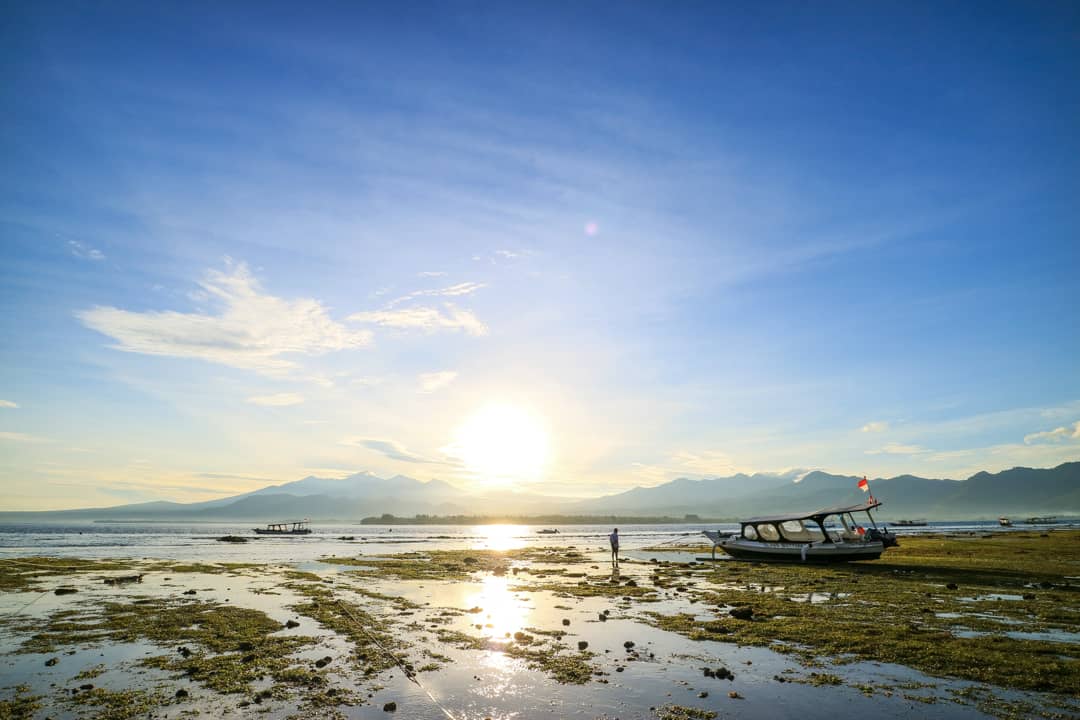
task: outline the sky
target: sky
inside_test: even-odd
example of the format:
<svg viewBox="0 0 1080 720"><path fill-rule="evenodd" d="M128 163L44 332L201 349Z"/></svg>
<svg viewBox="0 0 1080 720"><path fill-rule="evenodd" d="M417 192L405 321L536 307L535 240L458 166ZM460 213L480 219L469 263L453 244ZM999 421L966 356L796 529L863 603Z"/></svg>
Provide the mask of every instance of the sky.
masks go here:
<svg viewBox="0 0 1080 720"><path fill-rule="evenodd" d="M975 472L1080 460L1080 6L1068 2L824 3L137 3L9 3L0 13L0 510L28 510L213 499L311 475L338 478L359 471L560 496L595 496L671 480L812 467L846 474L964 479Z"/></svg>

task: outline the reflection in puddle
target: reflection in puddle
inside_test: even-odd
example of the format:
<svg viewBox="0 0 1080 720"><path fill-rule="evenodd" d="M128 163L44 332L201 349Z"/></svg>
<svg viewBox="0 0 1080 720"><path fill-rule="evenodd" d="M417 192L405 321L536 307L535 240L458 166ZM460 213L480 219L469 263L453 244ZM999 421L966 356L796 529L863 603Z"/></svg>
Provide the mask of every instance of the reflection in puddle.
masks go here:
<svg viewBox="0 0 1080 720"><path fill-rule="evenodd" d="M480 583L478 592L466 596L465 601L468 606L474 608L481 608L481 612L474 614L474 623L480 625L482 634L486 637L502 640L529 625L526 621L531 612L526 600L520 599L510 592L508 588L509 578L490 575L483 577Z"/></svg>
<svg viewBox="0 0 1080 720"><path fill-rule="evenodd" d="M843 599L849 597L849 593L812 592L814 593L809 593L794 595L788 599L792 601L797 602L816 604L824 603L834 599Z"/></svg>
<svg viewBox="0 0 1080 720"><path fill-rule="evenodd" d="M962 602L995 601L1019 601L1023 599L1022 595L1017 594L987 593L989 594L980 595L973 597L963 597L957 599Z"/></svg>

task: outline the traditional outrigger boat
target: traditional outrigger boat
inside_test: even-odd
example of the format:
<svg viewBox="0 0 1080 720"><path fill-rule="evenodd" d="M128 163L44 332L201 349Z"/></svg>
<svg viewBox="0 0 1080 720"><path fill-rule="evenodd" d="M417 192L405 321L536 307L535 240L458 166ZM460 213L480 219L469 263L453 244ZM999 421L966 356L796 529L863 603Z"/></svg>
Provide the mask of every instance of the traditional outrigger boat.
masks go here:
<svg viewBox="0 0 1080 720"><path fill-rule="evenodd" d="M306 520L294 522L274 523L268 524L266 528L254 528L253 530L256 534L263 535L305 535L313 533L309 526L309 520L305 519Z"/></svg>
<svg viewBox="0 0 1080 720"><path fill-rule="evenodd" d="M717 531L702 531L713 543L713 559L718 548L734 558L743 559L796 562L839 562L878 559L886 548L898 545L895 535L886 528L878 528L870 511L880 506L879 502L874 500L864 504L827 508L807 513L759 517L741 521L740 533L723 534ZM864 528L856 522L853 513L866 513L872 527Z"/></svg>

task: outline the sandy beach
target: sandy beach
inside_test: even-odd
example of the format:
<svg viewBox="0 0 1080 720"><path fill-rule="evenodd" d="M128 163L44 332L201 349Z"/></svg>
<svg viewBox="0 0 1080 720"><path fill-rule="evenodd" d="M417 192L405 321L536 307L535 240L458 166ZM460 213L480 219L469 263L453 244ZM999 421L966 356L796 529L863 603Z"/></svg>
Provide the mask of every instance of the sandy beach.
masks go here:
<svg viewBox="0 0 1080 720"><path fill-rule="evenodd" d="M384 552L378 545L340 538L332 553L310 560L271 563L257 541L232 544L205 538L197 560L164 558L7 556L0 560L0 651L0 718L176 718L210 714L238 717L429 718L772 718L843 715L887 717L1073 717L1080 713L1080 612L1080 531L907 536L880 561L821 567L706 560L708 549L678 542L640 548L613 567L601 545L521 543L510 533L488 537L484 547Z"/></svg>

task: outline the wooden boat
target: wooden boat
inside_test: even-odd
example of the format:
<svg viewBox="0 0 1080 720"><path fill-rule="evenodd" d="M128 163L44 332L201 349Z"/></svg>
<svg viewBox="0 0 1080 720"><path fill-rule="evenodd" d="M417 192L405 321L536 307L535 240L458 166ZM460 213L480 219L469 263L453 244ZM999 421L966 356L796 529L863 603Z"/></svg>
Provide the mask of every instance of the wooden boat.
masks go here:
<svg viewBox="0 0 1080 720"><path fill-rule="evenodd" d="M1056 524L1059 522L1057 516L1041 516L1035 517L1028 518L1025 522L1028 524Z"/></svg>
<svg viewBox="0 0 1080 720"><path fill-rule="evenodd" d="M741 529L739 533L724 534L714 531L703 531L713 544L713 559L717 548L736 559L823 563L878 559L886 548L897 546L896 536L886 528L878 528L870 511L882 505L875 500L864 504L827 508L811 512L752 518L741 522ZM865 513L872 527L864 528L857 523L853 513Z"/></svg>
<svg viewBox="0 0 1080 720"><path fill-rule="evenodd" d="M909 520L903 519L896 522L895 525L899 527L924 527L928 525L928 522L925 520Z"/></svg>
<svg viewBox="0 0 1080 720"><path fill-rule="evenodd" d="M256 528L252 530L257 534L262 535L304 535L311 534L312 530L308 527L310 521L306 520L294 522L274 523L268 524L266 528Z"/></svg>
<svg viewBox="0 0 1080 720"><path fill-rule="evenodd" d="M998 518L999 525L1003 527L1012 527L1012 523L1010 519L1003 516Z"/></svg>

